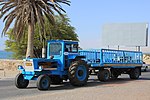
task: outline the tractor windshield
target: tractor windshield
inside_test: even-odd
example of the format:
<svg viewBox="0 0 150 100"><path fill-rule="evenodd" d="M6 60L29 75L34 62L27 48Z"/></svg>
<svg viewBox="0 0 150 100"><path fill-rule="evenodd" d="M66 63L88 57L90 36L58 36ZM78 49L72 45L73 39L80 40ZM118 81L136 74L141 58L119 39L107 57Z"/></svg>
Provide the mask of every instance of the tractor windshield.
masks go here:
<svg viewBox="0 0 150 100"><path fill-rule="evenodd" d="M61 55L62 48L62 44L60 43L50 43L50 55Z"/></svg>

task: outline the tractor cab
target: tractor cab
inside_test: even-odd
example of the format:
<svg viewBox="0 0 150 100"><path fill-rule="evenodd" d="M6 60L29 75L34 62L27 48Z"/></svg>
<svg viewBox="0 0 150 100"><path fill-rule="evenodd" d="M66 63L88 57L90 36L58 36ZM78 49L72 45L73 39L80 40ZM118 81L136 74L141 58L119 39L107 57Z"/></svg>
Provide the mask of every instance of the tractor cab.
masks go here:
<svg viewBox="0 0 150 100"><path fill-rule="evenodd" d="M48 41L47 52L47 59L51 59L60 60L57 62L61 65L60 68L61 66L61 71L62 71L66 68L70 66L70 64L78 55L78 42L74 41L62 40L50 40L52 41Z"/></svg>

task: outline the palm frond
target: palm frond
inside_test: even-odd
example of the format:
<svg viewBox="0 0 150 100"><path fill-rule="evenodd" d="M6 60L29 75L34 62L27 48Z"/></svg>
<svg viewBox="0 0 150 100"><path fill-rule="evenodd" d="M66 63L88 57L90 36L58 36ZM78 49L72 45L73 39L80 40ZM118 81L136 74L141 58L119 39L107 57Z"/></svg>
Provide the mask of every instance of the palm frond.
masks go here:
<svg viewBox="0 0 150 100"><path fill-rule="evenodd" d="M55 21L54 15L56 11L59 15L63 17L63 16L62 12L66 12L65 11L61 6L59 3L61 3L65 4L70 5L70 1L66 0L5 0L7 1L0 0L0 7L1 5L0 12L0 18L3 18L3 20L5 23L5 27L3 28L2 35L5 35L9 28L12 23L13 22L14 22L13 33L18 39L22 36L24 28L29 23L30 23L35 26L37 22L42 35L45 31L44 28L45 18L43 17L46 17L49 22L54 25Z"/></svg>

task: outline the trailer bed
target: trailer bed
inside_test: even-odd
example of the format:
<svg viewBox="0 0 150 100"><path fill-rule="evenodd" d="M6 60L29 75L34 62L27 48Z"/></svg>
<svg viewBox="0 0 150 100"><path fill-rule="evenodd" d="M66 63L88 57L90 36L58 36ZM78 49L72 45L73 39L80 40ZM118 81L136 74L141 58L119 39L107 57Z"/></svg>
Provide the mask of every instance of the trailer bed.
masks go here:
<svg viewBox="0 0 150 100"><path fill-rule="evenodd" d="M122 68L135 67L142 66L143 62L142 60L143 56L142 57L142 52L132 51L119 50L103 49L100 49L96 50L80 50L79 53L81 56L85 56L85 59L84 59L87 63L91 65L91 67L113 67Z"/></svg>

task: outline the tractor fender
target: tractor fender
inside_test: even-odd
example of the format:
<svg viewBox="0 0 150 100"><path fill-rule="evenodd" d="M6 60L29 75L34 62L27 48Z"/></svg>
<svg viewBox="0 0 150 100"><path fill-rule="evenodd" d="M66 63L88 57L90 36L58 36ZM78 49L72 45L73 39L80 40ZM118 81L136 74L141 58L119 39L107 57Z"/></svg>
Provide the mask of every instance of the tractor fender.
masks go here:
<svg viewBox="0 0 150 100"><path fill-rule="evenodd" d="M75 60L80 60L85 58L85 56L77 56L76 55Z"/></svg>

